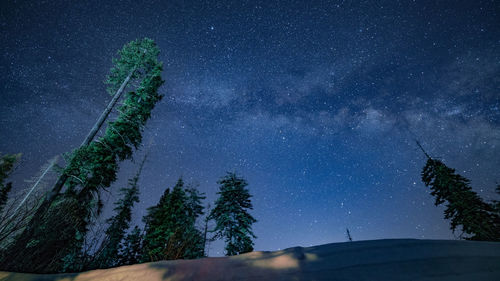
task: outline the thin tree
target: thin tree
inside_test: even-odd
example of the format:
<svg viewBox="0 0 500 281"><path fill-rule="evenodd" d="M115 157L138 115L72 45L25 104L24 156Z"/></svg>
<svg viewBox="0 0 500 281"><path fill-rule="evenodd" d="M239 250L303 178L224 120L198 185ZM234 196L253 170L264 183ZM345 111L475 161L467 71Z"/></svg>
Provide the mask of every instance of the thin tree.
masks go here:
<svg viewBox="0 0 500 281"><path fill-rule="evenodd" d="M0 248L5 248L8 244L12 243L13 238L29 224L31 218L35 213L37 208L40 204L48 185L45 175L49 174L56 159L54 158L49 160L46 165L42 166L40 172L27 182L31 184L30 187L15 194L9 196L8 202L3 209L3 211L0 216Z"/></svg>
<svg viewBox="0 0 500 281"><path fill-rule="evenodd" d="M59 156L55 156L55 157L49 160L47 164L42 167L42 173L34 177L33 185L31 187L21 201L13 211L11 215L12 217L15 216L16 212L21 208L28 199L36 190L41 184L46 175L53 169L55 164L58 160Z"/></svg>
<svg viewBox="0 0 500 281"><path fill-rule="evenodd" d="M203 238L203 242L204 256L208 256L208 251L209 253L208 247L209 249L209 243L211 240L212 239L207 239L208 231L209 231L208 228L209 222L210 220L208 215L207 215L204 219ZM211 212L211 207L209 203L206 208L208 214Z"/></svg>
<svg viewBox="0 0 500 281"><path fill-rule="evenodd" d="M133 230L126 236L124 240L121 248L119 265L131 265L135 264L140 263L142 259L143 247L143 234L141 230L138 226L135 226Z"/></svg>
<svg viewBox="0 0 500 281"><path fill-rule="evenodd" d="M227 256L231 256L253 251L253 243L252 238L256 238L252 231L251 227L253 223L258 222L247 211L253 209L250 192L246 187L248 184L245 179L239 177L234 173L229 173L218 181L219 186L219 196L215 203L214 209L210 213L209 218L215 220L216 224L214 231L215 233L213 239L224 238L226 244L225 251Z"/></svg>
<svg viewBox="0 0 500 281"><path fill-rule="evenodd" d="M120 189L123 196L124 197L115 203L115 209L116 215L107 220L108 228L105 232L105 237L100 247L94 256L94 260L90 269L103 268L109 268L119 265L119 253L121 249L121 244L126 234L131 219L133 206L135 202L139 202L139 190L138 183L147 155L146 155L140 165L139 169L134 177L129 180L129 187Z"/></svg>
<svg viewBox="0 0 500 281"><path fill-rule="evenodd" d="M352 242L353 241L349 228L346 228L346 234L349 241Z"/></svg>

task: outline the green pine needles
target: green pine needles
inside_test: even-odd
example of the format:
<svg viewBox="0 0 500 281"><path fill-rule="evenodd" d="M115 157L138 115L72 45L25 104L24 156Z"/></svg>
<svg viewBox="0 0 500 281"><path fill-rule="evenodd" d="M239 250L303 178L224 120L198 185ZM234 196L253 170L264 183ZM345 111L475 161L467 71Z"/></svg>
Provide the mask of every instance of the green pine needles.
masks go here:
<svg viewBox="0 0 500 281"><path fill-rule="evenodd" d="M427 163L422 171L422 179L425 185L430 187L431 191L431 195L435 196L435 205L437 206L446 203L446 208L444 212L445 219L450 219L451 225L451 229L455 232L459 226L466 236L465 239L472 240L500 241L500 211L492 204L486 203L474 192L470 186L469 180L456 173L455 170L448 167L442 162L428 157Z"/></svg>
<svg viewBox="0 0 500 281"><path fill-rule="evenodd" d="M248 184L245 179L239 177L234 173L229 173L217 182L220 186L219 197L216 201L214 209L210 213L209 218L215 220L216 224L214 231L215 233L213 239L220 238L224 238L226 243L225 250L227 256L236 255L253 251L253 243L252 238L256 238L251 229L251 225L257 221L247 211L253 208L250 198L249 190L245 188Z"/></svg>
<svg viewBox="0 0 500 281"><path fill-rule="evenodd" d="M19 154L4 154L0 159L0 215L2 212L4 207L8 200L8 194L12 188L12 182L4 183L5 179L7 178L14 168L14 164L18 161L21 155Z"/></svg>
<svg viewBox="0 0 500 281"><path fill-rule="evenodd" d="M130 79L132 85L138 85L136 89L127 93L118 109L119 115L114 121L109 122L103 136L77 149L69 156L67 167L63 170L63 174L67 188L65 192L55 194L55 200L48 201L35 216L32 224L19 236L17 240L6 252L9 259L3 259L0 263L1 268L5 270L28 272L59 272L63 270L65 264L81 251L84 236L92 219L99 214L103 204L100 199L100 191L109 187L116 179L116 174L119 168L119 162L131 158L134 150L142 143L142 131L153 109L162 97L158 92L159 87L165 82L161 79L162 63L157 60L159 50L153 40L147 38L127 43L119 53L119 58L113 60L114 65L107 79L108 91L112 93L119 87L124 88L127 84L125 79ZM67 206L79 206L79 215L70 217L73 225L53 227L58 222L47 216L54 213L54 208L60 211L65 210ZM55 232L65 234L63 239L59 239ZM43 253L43 257L37 256L33 253Z"/></svg>
<svg viewBox="0 0 500 281"><path fill-rule="evenodd" d="M143 260L142 256L143 250L143 234L141 230L137 225L124 239L119 257L120 258L119 263L121 265L127 265L138 264Z"/></svg>
<svg viewBox="0 0 500 281"><path fill-rule="evenodd" d="M184 183L181 177L172 190L166 189L158 204L148 209L148 214L142 219L145 223L145 234L143 244L144 251L143 258L143 262L163 260L184 259L190 259L204 257L204 240L201 231L196 228L195 224L198 217L203 214L203 207L201 202L205 197L194 188L184 188Z"/></svg>
<svg viewBox="0 0 500 281"><path fill-rule="evenodd" d="M120 190L123 197L115 203L115 209L116 215L110 218L106 221L109 226L105 232L105 237L98 250L94 255L93 261L90 267L91 269L102 268L108 268L120 265L120 252L123 246L122 241L126 235L132 215L132 210L134 203L139 202L139 191L138 182L146 157L145 157L141 164L137 173L133 178L129 180L129 187Z"/></svg>

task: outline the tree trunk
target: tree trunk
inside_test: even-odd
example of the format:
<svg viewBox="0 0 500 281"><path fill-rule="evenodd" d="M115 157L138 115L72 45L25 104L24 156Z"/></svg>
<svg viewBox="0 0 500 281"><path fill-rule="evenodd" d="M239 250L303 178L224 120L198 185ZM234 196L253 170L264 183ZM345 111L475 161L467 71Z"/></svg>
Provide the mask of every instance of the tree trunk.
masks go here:
<svg viewBox="0 0 500 281"><path fill-rule="evenodd" d="M135 71L137 67L134 67L124 81L108 105L92 128L87 136L80 146L81 147L89 145L107 118L114 106L121 96L131 77ZM45 201L49 203L53 201L55 196L60 192L66 181L69 176L63 173L58 179L58 180L52 189L46 197Z"/></svg>
<svg viewBox="0 0 500 281"><path fill-rule="evenodd" d="M30 240L35 230L42 221L43 217L49 208L50 204L54 201L56 197L60 192L69 176L64 173L58 177L58 179L51 191L46 195L39 207L34 214L28 225L22 233L16 240L10 249L11 251L19 251L19 249L25 250L25 247ZM91 142L104 122L114 106L120 97L137 67L134 67L124 81L100 117L83 142L80 147L87 145ZM3 260L0 265L6 269L13 267L12 262L9 263L9 260ZM8 254L14 254L14 252Z"/></svg>

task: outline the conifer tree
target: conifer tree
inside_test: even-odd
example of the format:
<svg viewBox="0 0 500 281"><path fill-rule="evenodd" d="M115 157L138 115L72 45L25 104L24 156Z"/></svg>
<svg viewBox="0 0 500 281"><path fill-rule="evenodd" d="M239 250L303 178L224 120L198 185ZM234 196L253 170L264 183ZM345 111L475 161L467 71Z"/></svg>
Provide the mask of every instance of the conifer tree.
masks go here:
<svg viewBox="0 0 500 281"><path fill-rule="evenodd" d="M214 231L215 233L213 239L220 238L224 238L226 244L225 249L227 257L253 251L253 242L251 238L256 238L251 229L252 224L258 221L247 212L253 208L250 198L252 197L245 187L249 184L244 179L239 177L234 173L229 173L218 181L219 186L220 184L219 197L215 203L214 209L210 213L209 218L215 220L216 224Z"/></svg>
<svg viewBox="0 0 500 281"><path fill-rule="evenodd" d="M7 154L0 157L0 215L2 212L4 207L7 202L8 198L8 194L12 188L12 182L4 183L4 182L11 172L14 167L15 162L20 158L20 154L14 155Z"/></svg>
<svg viewBox="0 0 500 281"><path fill-rule="evenodd" d="M62 258L80 252L83 240L89 224L92 218L99 215L102 205L99 194L101 190L110 186L116 179L116 174L118 170L118 162L131 158L133 150L141 144L142 139L141 132L155 105L161 98L157 89L164 83L161 78L162 64L156 60L159 52L154 42L148 39L134 41L126 45L120 53L120 58L115 61L115 65L109 78L111 87L116 87L117 81L124 77L122 73L127 73L124 78L134 78L138 85L135 91L128 92L118 110L119 114L114 121L109 122L103 136L75 150L68 159L68 164L58 182L46 199L39 208L31 223L6 252L8 258L3 258L0 264L0 269L12 271L35 272L44 273L61 271L64 263ZM50 224L58 221L48 217L48 213L59 214L50 208L59 208L59 206L79 206L79 215L72 218L73 224L64 229L54 227ZM66 176L67 190L60 194L60 180ZM68 233L63 240L59 238L58 232ZM49 236L46 232L53 232Z"/></svg>
<svg viewBox="0 0 500 281"><path fill-rule="evenodd" d="M135 226L133 230L126 236L123 242L121 249L119 265L131 265L140 263L142 259L142 254L143 250L142 249L143 235L141 231L138 226Z"/></svg>
<svg viewBox="0 0 500 281"><path fill-rule="evenodd" d="M491 205L495 210L498 215L500 216L500 200L494 200ZM497 186L495 190L495 191L499 196L500 194L500 184L497 184Z"/></svg>
<svg viewBox="0 0 500 281"><path fill-rule="evenodd" d="M119 259L120 261L119 253L121 249L121 245L122 241L125 237L131 218L133 206L135 202L139 202L139 192L138 181L144 165L146 158L145 156L137 173L133 178L129 180L129 188L122 188L121 192L124 197L114 204L116 205L114 210L117 214L107 220L108 228L105 232L105 237L99 249L95 254L94 260L91 266L91 269L100 268L109 268L119 265Z"/></svg>
<svg viewBox="0 0 500 281"><path fill-rule="evenodd" d="M500 241L500 225L496 221L498 222L498 217L491 205L484 202L470 186L470 181L466 178L456 173L454 169L447 167L442 161L431 158L424 152L428 159L422 171L422 180L426 186L430 187L431 191L431 195L435 196L435 205L437 206L446 203L446 208L444 212L445 219L450 219L451 230L455 232L459 226L463 233L467 235L464 239L473 240Z"/></svg>
<svg viewBox="0 0 500 281"><path fill-rule="evenodd" d="M204 197L194 188L183 189L184 183L181 177L172 190L167 189L157 205L148 209L148 213L143 219L145 223L144 252L143 261L152 261L178 259L193 258L197 258L203 256L203 240L202 233L195 226L196 220L203 212L201 201Z"/></svg>

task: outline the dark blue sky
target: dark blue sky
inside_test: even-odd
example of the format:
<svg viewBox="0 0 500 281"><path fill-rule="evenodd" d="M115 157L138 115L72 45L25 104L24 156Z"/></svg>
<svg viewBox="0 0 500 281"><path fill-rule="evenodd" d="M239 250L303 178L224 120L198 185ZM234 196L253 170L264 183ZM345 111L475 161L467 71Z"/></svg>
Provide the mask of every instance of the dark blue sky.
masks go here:
<svg viewBox="0 0 500 281"><path fill-rule="evenodd" d="M491 1L144 1L8 1L1 2L0 63L0 152L5 153L23 153L23 160L12 178L18 191L28 186L23 180L35 174L48 159L77 147L110 99L102 82L111 66L111 58L127 41L148 36L159 44L164 70L163 101L157 105L144 133L146 143L152 142L151 153L141 180L141 200L135 212L135 222L139 223L146 207L156 204L166 187L172 187L179 176L196 183L208 196L206 203L213 202L218 187L216 181L228 171L236 171L248 180L253 199L257 250L272 250L293 246L345 241L345 228L349 227L355 240L403 237L453 239L448 223L420 180L420 171L426 160L413 141L418 138L431 155L440 159L471 180L475 190L485 199L492 199L495 182L500 180L500 44L499 3ZM106 196L111 204L114 200L114 192L134 174L137 165L124 162L117 183ZM210 255L219 255L222 247L215 242Z"/></svg>

